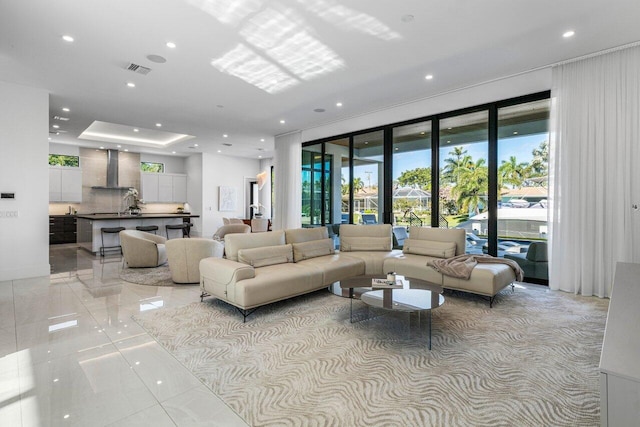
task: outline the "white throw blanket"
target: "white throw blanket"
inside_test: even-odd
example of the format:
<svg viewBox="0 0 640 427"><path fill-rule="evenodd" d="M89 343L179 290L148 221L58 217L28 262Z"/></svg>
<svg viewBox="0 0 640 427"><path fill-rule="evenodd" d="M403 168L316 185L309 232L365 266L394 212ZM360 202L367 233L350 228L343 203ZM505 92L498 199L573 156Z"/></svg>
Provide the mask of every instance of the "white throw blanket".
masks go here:
<svg viewBox="0 0 640 427"><path fill-rule="evenodd" d="M516 276L516 281L522 281L524 276L523 271L519 265L515 261L507 259L494 257L489 255L463 254L451 258L443 259L439 259L427 262L427 265L444 275L469 280L473 270L478 263L505 264L512 268Z"/></svg>

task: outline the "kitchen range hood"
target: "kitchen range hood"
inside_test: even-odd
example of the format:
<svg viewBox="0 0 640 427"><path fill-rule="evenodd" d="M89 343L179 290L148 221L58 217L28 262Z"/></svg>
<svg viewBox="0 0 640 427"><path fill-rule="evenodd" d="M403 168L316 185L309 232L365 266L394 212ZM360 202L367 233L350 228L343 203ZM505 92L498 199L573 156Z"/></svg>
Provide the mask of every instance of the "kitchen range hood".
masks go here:
<svg viewBox="0 0 640 427"><path fill-rule="evenodd" d="M119 152L117 150L107 149L107 165L106 182L106 186L93 186L90 188L95 189L118 190L128 190L130 187L122 187L118 185L118 156Z"/></svg>

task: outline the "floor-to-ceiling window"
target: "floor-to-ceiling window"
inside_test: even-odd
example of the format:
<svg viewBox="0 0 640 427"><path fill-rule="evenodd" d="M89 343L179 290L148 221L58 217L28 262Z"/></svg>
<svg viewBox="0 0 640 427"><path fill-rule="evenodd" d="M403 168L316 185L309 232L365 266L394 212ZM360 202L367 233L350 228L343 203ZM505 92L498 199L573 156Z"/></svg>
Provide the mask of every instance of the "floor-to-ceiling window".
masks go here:
<svg viewBox="0 0 640 427"><path fill-rule="evenodd" d="M353 193L353 223L358 224L373 224L382 222L384 186L384 149L383 130L357 135L353 136L353 175L352 179Z"/></svg>
<svg viewBox="0 0 640 427"><path fill-rule="evenodd" d="M548 126L550 102L547 98L531 102L498 108L498 200L497 219L498 241L498 256L515 257L526 257L533 242L536 253L528 254L531 259L531 268L526 269L525 273L529 279L548 280L548 272L545 264L534 261L546 259L546 242L548 235L548 143L549 139Z"/></svg>
<svg viewBox="0 0 640 427"><path fill-rule="evenodd" d="M332 157L323 174L333 174L326 186L331 186L331 190L318 193L322 197L332 199L332 207L325 210L325 225L329 221L345 223L350 219L355 224L391 223L398 227L431 226L465 229L467 237L466 252L471 253L487 253L493 255L526 257L532 242L545 242L548 232L546 215L549 91L408 121L303 144L305 149ZM303 199L317 205L311 194L312 169L310 160L305 163L308 184L303 184Z"/></svg>
<svg viewBox="0 0 640 427"><path fill-rule="evenodd" d="M488 236L488 227L481 220L487 218L488 204L488 110L480 111L451 117L440 120L439 152L439 204L440 212L438 223L440 227L452 228L457 227L467 229L467 253L481 253Z"/></svg>
<svg viewBox="0 0 640 427"><path fill-rule="evenodd" d="M302 154L302 226L308 226L321 225L327 223L331 218L331 214L332 200L330 196L332 193L332 176L330 167L333 160L333 156L322 152L322 144L315 144L315 145L304 148Z"/></svg>
<svg viewBox="0 0 640 427"><path fill-rule="evenodd" d="M432 189L431 183L432 179L432 164L431 146L432 142L431 121L425 121L393 128L392 172L393 200L392 205L393 223L398 226L431 226Z"/></svg>

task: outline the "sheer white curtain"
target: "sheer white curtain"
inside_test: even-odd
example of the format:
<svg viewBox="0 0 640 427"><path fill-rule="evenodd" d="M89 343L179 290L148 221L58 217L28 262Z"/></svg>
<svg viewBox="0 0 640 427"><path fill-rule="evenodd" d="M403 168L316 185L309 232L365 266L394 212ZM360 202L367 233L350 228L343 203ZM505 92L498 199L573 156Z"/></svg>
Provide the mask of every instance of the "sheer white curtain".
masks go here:
<svg viewBox="0 0 640 427"><path fill-rule="evenodd" d="M551 243L550 288L586 295L610 296L616 261L640 262L640 210L633 207L640 204L640 130L640 47L636 46L553 67L552 114L550 152Z"/></svg>
<svg viewBox="0 0 640 427"><path fill-rule="evenodd" d="M301 170L302 166L301 153L301 132L295 132L275 137L275 144L274 172L275 190L275 197L274 216L272 225L272 229L278 229L297 228L301 227L301 205L302 201L301 182Z"/></svg>

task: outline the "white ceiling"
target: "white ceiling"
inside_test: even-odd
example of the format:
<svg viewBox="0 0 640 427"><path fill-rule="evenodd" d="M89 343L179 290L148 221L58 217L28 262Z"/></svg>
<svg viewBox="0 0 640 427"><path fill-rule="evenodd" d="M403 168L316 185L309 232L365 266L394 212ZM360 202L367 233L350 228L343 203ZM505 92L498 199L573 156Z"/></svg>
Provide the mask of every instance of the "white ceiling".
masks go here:
<svg viewBox="0 0 640 427"><path fill-rule="evenodd" d="M0 79L50 90L50 125L58 124L62 133L52 136L52 141L88 146L109 144L76 139L94 120L150 130L161 122L162 130L196 137L158 149L136 146L135 151L186 155L199 151L249 157L272 156L274 135L312 127L455 89L547 66L557 62L640 40L640 0L443 0L439 1L327 0L0 0ZM146 76L125 69L131 62L152 69ZM163 56L167 63L153 63L147 55ZM575 37L562 38L566 30L575 30ZM72 44L62 40L63 35L74 36ZM169 40L177 45L173 50L165 45ZM62 123L53 116L69 117ZM126 82L136 83L136 88L127 87Z"/></svg>

